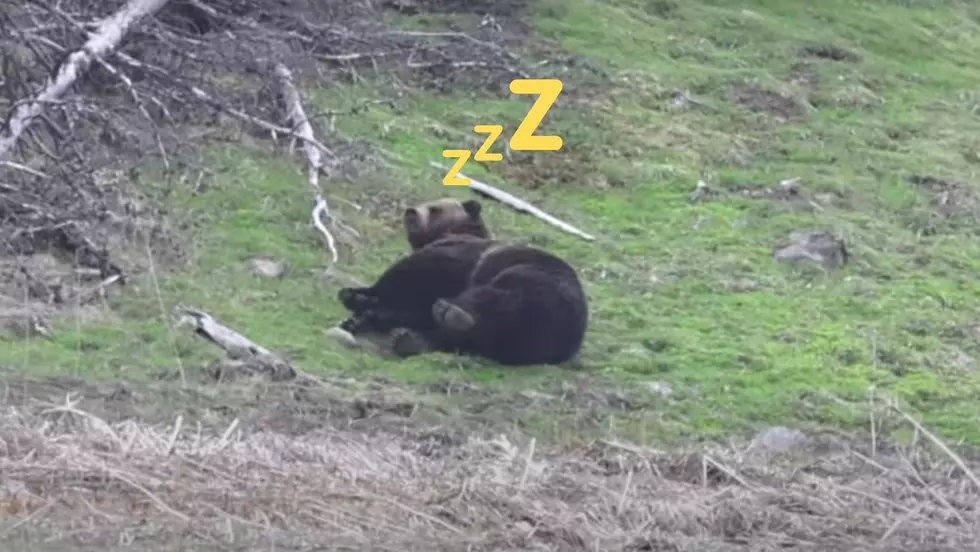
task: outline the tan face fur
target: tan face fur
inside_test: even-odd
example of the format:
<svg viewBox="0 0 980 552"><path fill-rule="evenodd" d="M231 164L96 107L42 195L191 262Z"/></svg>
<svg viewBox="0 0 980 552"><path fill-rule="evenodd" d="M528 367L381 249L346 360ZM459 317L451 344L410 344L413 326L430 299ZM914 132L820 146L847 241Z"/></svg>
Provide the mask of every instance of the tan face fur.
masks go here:
<svg viewBox="0 0 980 552"><path fill-rule="evenodd" d="M476 200L461 201L447 197L418 205L405 211L403 218L407 238L413 251L417 250L436 240L452 235L465 235L488 239L492 237L481 217L482 205Z"/></svg>

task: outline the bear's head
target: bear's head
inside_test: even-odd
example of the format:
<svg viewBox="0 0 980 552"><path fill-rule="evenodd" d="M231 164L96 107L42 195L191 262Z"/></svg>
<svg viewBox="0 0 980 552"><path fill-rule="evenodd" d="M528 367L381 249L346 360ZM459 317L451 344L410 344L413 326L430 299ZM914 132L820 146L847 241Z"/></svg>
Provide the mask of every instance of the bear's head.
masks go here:
<svg viewBox="0 0 980 552"><path fill-rule="evenodd" d="M439 239L452 235L466 235L490 240L491 235L481 216L482 205L476 200L459 201L448 197L436 200L423 203L406 210L403 217L406 235L413 252Z"/></svg>

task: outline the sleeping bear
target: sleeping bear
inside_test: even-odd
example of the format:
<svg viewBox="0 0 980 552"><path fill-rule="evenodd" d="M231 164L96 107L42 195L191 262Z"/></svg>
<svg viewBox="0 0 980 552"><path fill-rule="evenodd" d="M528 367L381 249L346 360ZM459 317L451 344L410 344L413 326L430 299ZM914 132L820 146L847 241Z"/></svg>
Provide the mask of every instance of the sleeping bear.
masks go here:
<svg viewBox="0 0 980 552"><path fill-rule="evenodd" d="M558 364L574 358L581 347L588 324L587 300L576 271L564 260L546 251L528 246L505 244L493 239L481 217L480 202L442 199L407 209L404 215L404 225L412 253L395 263L370 287L341 289L337 296L353 315L340 326L352 334L368 331L390 333L394 355L406 357L432 350L480 356L504 365Z"/></svg>

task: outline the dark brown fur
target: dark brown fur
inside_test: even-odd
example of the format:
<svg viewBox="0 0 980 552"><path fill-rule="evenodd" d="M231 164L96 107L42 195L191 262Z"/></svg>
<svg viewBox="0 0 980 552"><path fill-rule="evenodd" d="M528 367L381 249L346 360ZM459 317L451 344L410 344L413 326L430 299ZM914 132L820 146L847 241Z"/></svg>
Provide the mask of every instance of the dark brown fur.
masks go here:
<svg viewBox="0 0 980 552"><path fill-rule="evenodd" d="M556 364L571 359L580 349L588 323L587 301L575 270L559 257L537 248L506 244L464 233L440 235L424 225L426 221L438 220L424 215L418 218L410 209L405 216L423 222L412 226L417 236L426 236L412 243L414 252L391 266L374 285L366 288L343 288L338 297L354 315L342 326L353 333L365 330L391 332L396 354L407 356L433 350L479 355L505 365ZM455 228L467 228L465 222L456 217Z"/></svg>

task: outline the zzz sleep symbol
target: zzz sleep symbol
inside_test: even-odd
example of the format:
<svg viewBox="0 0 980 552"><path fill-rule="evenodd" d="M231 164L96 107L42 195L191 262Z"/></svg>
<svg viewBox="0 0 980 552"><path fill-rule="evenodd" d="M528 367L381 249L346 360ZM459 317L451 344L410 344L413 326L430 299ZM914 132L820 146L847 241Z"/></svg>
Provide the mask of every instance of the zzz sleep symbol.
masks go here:
<svg viewBox="0 0 980 552"><path fill-rule="evenodd" d="M512 94L533 95L538 96L514 133L509 140L510 149L518 151L559 151L564 143L562 137L553 135L547 136L533 135L561 92L563 85L560 79L516 79L511 81L509 88ZM456 159L456 163L450 168L443 180L443 184L449 186L465 186L470 184L470 179L458 175L471 156L474 160L484 162L500 162L504 156L500 153L489 153L490 149L503 132L503 125L475 125L473 131L479 134L486 134L487 138L475 154L471 150L461 149L443 150L443 158Z"/></svg>

